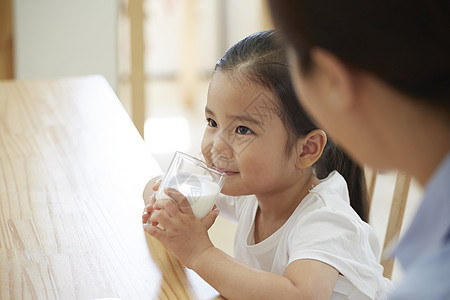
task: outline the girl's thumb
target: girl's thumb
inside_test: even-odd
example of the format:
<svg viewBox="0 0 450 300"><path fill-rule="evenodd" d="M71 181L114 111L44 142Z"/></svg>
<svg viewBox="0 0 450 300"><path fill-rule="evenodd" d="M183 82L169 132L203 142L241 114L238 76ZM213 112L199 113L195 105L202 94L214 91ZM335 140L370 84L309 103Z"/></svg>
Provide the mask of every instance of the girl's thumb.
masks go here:
<svg viewBox="0 0 450 300"><path fill-rule="evenodd" d="M216 219L219 214L219 210L215 209L213 209L201 220L204 226L208 229L213 225Z"/></svg>

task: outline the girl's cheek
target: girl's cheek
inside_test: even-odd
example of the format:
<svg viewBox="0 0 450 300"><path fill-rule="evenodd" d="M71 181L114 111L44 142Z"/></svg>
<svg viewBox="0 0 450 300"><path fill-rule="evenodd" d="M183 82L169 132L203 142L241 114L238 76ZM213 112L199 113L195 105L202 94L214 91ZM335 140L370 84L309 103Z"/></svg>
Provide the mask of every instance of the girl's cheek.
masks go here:
<svg viewBox="0 0 450 300"><path fill-rule="evenodd" d="M205 133L202 140L201 147L201 151L203 156L207 163L212 161L211 158L211 154L212 142L206 133L205 131Z"/></svg>

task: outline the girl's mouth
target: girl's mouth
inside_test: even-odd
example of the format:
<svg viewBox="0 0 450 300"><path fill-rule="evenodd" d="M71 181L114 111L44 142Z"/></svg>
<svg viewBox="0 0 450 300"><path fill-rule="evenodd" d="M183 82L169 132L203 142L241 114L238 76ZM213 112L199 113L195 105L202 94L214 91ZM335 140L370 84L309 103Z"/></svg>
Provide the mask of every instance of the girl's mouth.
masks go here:
<svg viewBox="0 0 450 300"><path fill-rule="evenodd" d="M239 172L227 171L223 171L229 176L231 176L239 174Z"/></svg>
<svg viewBox="0 0 450 300"><path fill-rule="evenodd" d="M226 176L231 176L239 174L239 172L236 172L223 169L219 168L217 168L218 170L226 174L228 175Z"/></svg>

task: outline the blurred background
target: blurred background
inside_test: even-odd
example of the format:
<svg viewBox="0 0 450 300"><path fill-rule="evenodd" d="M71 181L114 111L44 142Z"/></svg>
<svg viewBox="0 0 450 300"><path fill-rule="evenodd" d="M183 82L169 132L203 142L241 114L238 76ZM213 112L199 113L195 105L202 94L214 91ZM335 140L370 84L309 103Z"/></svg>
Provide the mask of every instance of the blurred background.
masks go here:
<svg viewBox="0 0 450 300"><path fill-rule="evenodd" d="M38 1L24 0L1 0L2 26L2 63L7 71L1 78L27 79L100 74L107 79L146 140L155 139L160 142L148 145L163 167L167 165L174 150L199 153L198 144L203 124L199 128L197 123L189 122L188 117L203 119L203 109L207 87L215 64L229 46L251 33L271 27L264 0L139 0L135 1L123 0L42 0ZM6 14L11 11L11 18ZM134 70L132 63L134 57Z"/></svg>
<svg viewBox="0 0 450 300"><path fill-rule="evenodd" d="M154 156L164 171L168 165L174 151L183 151L195 155L200 154L200 143L205 125L204 110L208 85L216 62L230 46L251 33L272 27L265 0L42 0L0 0L0 79L27 79L65 77L100 74L106 78L129 114L145 141L149 154ZM382 243L395 183L395 172L387 172L378 177L371 214L371 222ZM220 218L210 231L213 242L227 253L232 254L235 225ZM410 191L403 224L408 224L415 211L422 192L417 183L413 181ZM401 277L401 271L396 266L393 277L394 282Z"/></svg>

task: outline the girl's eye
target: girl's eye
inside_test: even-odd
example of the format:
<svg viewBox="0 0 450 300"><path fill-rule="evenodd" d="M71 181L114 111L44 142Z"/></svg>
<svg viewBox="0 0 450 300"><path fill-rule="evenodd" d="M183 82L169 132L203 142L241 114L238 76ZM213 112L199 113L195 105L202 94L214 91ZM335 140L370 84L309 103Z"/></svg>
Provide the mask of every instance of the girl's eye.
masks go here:
<svg viewBox="0 0 450 300"><path fill-rule="evenodd" d="M207 123L209 127L217 127L217 123L212 119L211 118L207 118Z"/></svg>
<svg viewBox="0 0 450 300"><path fill-rule="evenodd" d="M236 132L239 134L244 135L251 134L253 133L252 130L247 127L243 126L239 126L236 128Z"/></svg>

